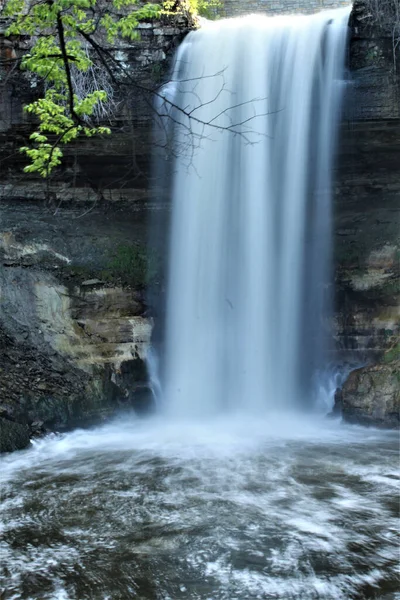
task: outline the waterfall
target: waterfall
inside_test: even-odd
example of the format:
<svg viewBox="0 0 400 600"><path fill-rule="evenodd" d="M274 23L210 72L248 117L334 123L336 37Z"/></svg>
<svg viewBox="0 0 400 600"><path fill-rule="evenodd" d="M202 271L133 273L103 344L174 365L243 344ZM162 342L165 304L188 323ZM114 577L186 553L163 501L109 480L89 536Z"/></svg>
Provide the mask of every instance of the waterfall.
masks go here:
<svg viewBox="0 0 400 600"><path fill-rule="evenodd" d="M208 23L188 35L178 51L172 78L163 90L158 107L173 163L171 188L172 204L165 342L162 375L163 403L170 413L188 416L239 410L253 411L311 407L317 403L313 389L317 371L323 364L327 343L330 305L331 205L331 176L342 91L347 28L350 7L307 16L268 17L260 15Z"/></svg>

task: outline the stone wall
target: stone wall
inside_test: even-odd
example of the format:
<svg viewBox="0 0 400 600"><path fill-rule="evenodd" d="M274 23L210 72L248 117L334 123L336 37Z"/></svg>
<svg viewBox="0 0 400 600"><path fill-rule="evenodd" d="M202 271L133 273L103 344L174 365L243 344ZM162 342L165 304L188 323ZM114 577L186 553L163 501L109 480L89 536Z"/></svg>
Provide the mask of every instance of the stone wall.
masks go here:
<svg viewBox="0 0 400 600"><path fill-rule="evenodd" d="M347 6L350 4L349 0L224 0L224 4L223 15L227 17L241 16L246 14L263 13L270 15L274 15L300 13L308 14L317 12L326 9L337 8L341 6Z"/></svg>

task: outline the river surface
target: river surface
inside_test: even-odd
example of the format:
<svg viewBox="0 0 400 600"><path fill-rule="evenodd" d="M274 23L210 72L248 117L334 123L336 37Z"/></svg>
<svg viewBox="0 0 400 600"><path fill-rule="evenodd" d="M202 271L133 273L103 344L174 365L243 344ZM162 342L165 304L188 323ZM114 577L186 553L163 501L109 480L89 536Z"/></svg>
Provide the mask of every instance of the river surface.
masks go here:
<svg viewBox="0 0 400 600"><path fill-rule="evenodd" d="M346 599L399 599L397 575L399 554L398 437L395 433L348 426L329 420L282 419L275 417L252 419L242 417L193 423L186 422L138 421L128 418L91 431L78 431L37 441L31 449L2 457L2 542L0 598L4 599L105 600L141 599L145 600Z"/></svg>

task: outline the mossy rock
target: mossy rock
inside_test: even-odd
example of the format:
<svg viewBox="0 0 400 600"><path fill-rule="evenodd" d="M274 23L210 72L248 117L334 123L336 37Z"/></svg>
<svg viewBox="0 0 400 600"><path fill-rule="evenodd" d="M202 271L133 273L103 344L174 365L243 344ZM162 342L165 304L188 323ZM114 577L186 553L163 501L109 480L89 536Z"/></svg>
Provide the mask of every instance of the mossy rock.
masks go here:
<svg viewBox="0 0 400 600"><path fill-rule="evenodd" d="M146 288L150 284L155 282L159 279L161 270L161 262L159 257L156 252L140 244L120 244L112 251L108 255L103 258L102 265L83 265L73 264L62 267L62 276L67 284L70 282L78 284L84 280L98 279L106 284L120 285L120 284L129 286L139 290Z"/></svg>
<svg viewBox="0 0 400 600"><path fill-rule="evenodd" d="M385 352L383 359L384 363L389 364L400 360L400 342Z"/></svg>
<svg viewBox="0 0 400 600"><path fill-rule="evenodd" d="M105 268L100 274L103 280L110 281L120 280L122 283L134 286L136 288L143 288L156 279L159 273L159 259L155 253L149 249L137 244L130 245L120 245L116 247L109 260Z"/></svg>

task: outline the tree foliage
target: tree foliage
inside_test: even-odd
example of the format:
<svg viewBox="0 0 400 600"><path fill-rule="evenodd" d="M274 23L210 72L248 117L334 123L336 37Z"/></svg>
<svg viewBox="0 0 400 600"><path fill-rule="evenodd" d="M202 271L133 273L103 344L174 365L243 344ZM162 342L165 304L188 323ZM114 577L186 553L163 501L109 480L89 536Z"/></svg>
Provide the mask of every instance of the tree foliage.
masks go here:
<svg viewBox="0 0 400 600"><path fill-rule="evenodd" d="M77 88L74 72L85 73L94 68L93 55L97 53L97 60L105 44L112 44L118 36L134 41L138 37L137 27L140 21L153 19L160 16L162 9L160 4L139 4L136 0L50 0L7 0L4 13L11 20L7 35L29 36L32 41L30 51L22 57L21 68L31 72L44 83L44 95L24 108L37 119L37 129L30 136L31 146L21 148L32 162L24 168L26 172L36 172L46 178L60 163L63 155L62 146L82 136L107 135L111 129L98 123L95 117L99 105L107 101L107 92L103 89L86 90L82 95ZM100 56L105 68L109 69L104 58ZM88 52L88 46L94 53Z"/></svg>

